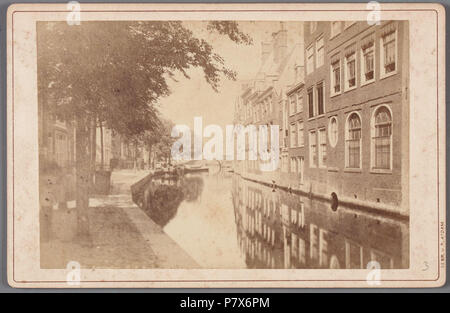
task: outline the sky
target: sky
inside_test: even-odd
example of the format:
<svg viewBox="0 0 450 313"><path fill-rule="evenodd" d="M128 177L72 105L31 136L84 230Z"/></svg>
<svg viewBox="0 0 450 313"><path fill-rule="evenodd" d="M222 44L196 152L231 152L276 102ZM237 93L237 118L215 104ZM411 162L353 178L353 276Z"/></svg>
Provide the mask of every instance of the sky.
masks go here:
<svg viewBox="0 0 450 313"><path fill-rule="evenodd" d="M206 30L206 22L185 22L186 27L192 30L195 36L207 40L213 47L216 53L223 57L227 67L237 72L237 81L231 81L223 78L219 92L215 92L203 77L203 70L194 68L189 71L190 80L181 76L177 77L178 82L170 82L171 95L162 99L159 103L162 115L177 124L185 124L193 129L194 116L201 116L203 120L203 127L212 124L216 124L224 128L228 124L232 124L233 118L234 103L241 89L241 85L239 81L253 78L260 66L261 58L261 42L271 40L272 33L277 31L280 26L279 22L240 22L241 29L252 37L253 45L236 44L227 37L216 33L211 33Z"/></svg>

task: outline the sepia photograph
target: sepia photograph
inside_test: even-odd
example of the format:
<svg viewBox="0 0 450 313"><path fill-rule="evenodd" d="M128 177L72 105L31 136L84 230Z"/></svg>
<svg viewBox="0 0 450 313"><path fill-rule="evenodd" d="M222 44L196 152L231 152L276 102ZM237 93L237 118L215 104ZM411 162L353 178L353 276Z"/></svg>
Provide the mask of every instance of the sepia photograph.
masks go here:
<svg viewBox="0 0 450 313"><path fill-rule="evenodd" d="M427 185L439 171L412 168L427 165L426 155L440 159L439 149L426 151L414 134L426 126L410 122L419 114L415 107L423 97L415 88L418 71L415 54L429 56L412 38L418 27L415 15L410 19L393 15L362 13L334 16L319 10L315 16L302 11L300 19L283 13L265 18L247 15L210 16L202 7L191 17L177 13L173 19L152 15L107 17L93 11L83 12L74 2L68 13L38 13L25 23L26 13L11 13L11 23L22 14L24 25L9 44L17 46L16 61L27 70L13 67L12 72L26 79L35 91L20 100L26 86L13 79L14 99L14 126L14 144L12 160L31 151L28 165L20 161L13 166L33 174L21 184L34 185L14 189L35 206L11 213L14 223L12 262L26 262L35 269L31 283L43 282L68 287L111 280L112 284L122 286L121 270L128 283L144 274L152 283L174 276L209 281L208 272L226 277L232 269L236 285L253 270L255 285L267 275L289 284L287 277L314 282L314 276L351 282L356 275L359 286L376 287L385 280L400 283L402 273L422 272L425 265L440 273L442 248L439 242L439 205L420 208L430 221L414 227L417 184ZM427 245L440 247L425 258L415 256ZM22 265L21 279L13 281L25 284L29 269ZM423 140L439 144L437 131ZM422 189L430 198L436 187L431 185ZM425 71L438 72L429 62ZM33 135L24 135L27 128L36 130ZM287 7L302 10L301 3ZM437 88L436 80L425 93ZM417 172L432 173L418 178Z"/></svg>
<svg viewBox="0 0 450 313"><path fill-rule="evenodd" d="M310 22L237 22L233 21L181 22L108 22L85 22L73 27L65 22L38 22L37 27L41 268L65 268L70 261L78 259L81 266L115 268L192 267L227 268L364 268L371 261L378 262L382 268L409 268L408 188L403 182L407 176L408 135L409 37L408 22L388 21L372 26L365 22L348 21ZM258 157L226 155L234 146L223 148L225 125L275 126L279 129L278 167L269 171L261 171ZM206 152L175 161L171 154L176 125L188 126L190 138L212 149L211 158ZM171 245L161 252L153 237L155 232ZM248 153L251 133L247 132L248 143L243 146Z"/></svg>

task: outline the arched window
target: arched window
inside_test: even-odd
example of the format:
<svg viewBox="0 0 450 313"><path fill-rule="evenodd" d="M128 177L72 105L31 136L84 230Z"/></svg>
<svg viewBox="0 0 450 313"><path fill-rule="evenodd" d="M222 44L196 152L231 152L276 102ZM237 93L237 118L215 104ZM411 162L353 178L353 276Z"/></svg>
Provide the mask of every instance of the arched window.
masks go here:
<svg viewBox="0 0 450 313"><path fill-rule="evenodd" d="M373 124L372 131L372 147L373 151L372 164L374 169L391 169L392 137L392 118L390 110L385 106L380 106L375 112L374 116L372 120Z"/></svg>
<svg viewBox="0 0 450 313"><path fill-rule="evenodd" d="M348 168L360 168L361 166L360 162L361 156L360 158L361 152L361 119L357 113L351 113L347 121L346 147L347 160L347 164L346 164Z"/></svg>

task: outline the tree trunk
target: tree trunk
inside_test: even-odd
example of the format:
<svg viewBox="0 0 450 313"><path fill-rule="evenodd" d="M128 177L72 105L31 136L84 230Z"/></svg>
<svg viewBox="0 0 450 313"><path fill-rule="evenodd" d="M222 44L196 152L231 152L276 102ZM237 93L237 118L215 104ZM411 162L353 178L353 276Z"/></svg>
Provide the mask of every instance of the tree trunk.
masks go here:
<svg viewBox="0 0 450 313"><path fill-rule="evenodd" d="M95 183L94 185L96 166L96 136L97 120L98 119L94 118L89 120L90 122L90 173L90 179L91 187L90 191L94 191L95 189Z"/></svg>
<svg viewBox="0 0 450 313"><path fill-rule="evenodd" d="M100 126L99 124L100 130L100 136L101 152L101 170L105 169L104 168L104 146L103 129L102 123L100 120Z"/></svg>
<svg viewBox="0 0 450 313"><path fill-rule="evenodd" d="M78 222L77 227L78 236L82 239L89 237L89 219L88 215L89 197L90 173L90 137L90 126L86 118L82 117L76 121L76 195L77 217Z"/></svg>
<svg viewBox="0 0 450 313"><path fill-rule="evenodd" d="M149 169L152 168L152 145L148 145L149 152L148 153L148 165Z"/></svg>
<svg viewBox="0 0 450 313"><path fill-rule="evenodd" d="M134 151L135 149L134 158L134 166L135 170L138 170L138 146L136 141L134 144Z"/></svg>

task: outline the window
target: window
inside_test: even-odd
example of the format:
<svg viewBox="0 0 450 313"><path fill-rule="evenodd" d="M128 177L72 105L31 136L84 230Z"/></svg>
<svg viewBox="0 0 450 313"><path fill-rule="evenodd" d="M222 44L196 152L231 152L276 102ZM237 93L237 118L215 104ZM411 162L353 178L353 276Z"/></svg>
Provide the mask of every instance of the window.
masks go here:
<svg viewBox="0 0 450 313"><path fill-rule="evenodd" d="M338 137L338 130L337 119L336 117L332 117L330 120L329 125L329 137L330 145L333 147L335 147L337 143Z"/></svg>
<svg viewBox="0 0 450 313"><path fill-rule="evenodd" d="M297 246L298 239L297 235L295 233L291 233L291 254L292 258L296 259L298 256L298 244ZM297 223L297 219L291 220L292 224L296 225ZM297 212L294 211L294 216L297 216ZM294 266L293 268L295 268Z"/></svg>
<svg viewBox="0 0 450 313"><path fill-rule="evenodd" d="M346 89L351 89L355 87L356 85L356 69L355 52L352 52L346 55Z"/></svg>
<svg viewBox="0 0 450 313"><path fill-rule="evenodd" d="M312 88L308 90L308 102L309 116L310 118L314 117L314 95L313 90Z"/></svg>
<svg viewBox="0 0 450 313"><path fill-rule="evenodd" d="M296 146L296 139L297 141L296 134L296 130L295 123L292 123L290 126L291 131L290 146L291 148Z"/></svg>
<svg viewBox="0 0 450 313"><path fill-rule="evenodd" d="M297 171L297 165L296 158L292 157L291 159L290 157L290 172L292 173L296 173Z"/></svg>
<svg viewBox="0 0 450 313"><path fill-rule="evenodd" d="M396 30L392 24L383 31L381 39L381 64L382 62L381 71L381 76L385 76L392 73L396 73L396 58L397 60L396 51Z"/></svg>
<svg viewBox="0 0 450 313"><path fill-rule="evenodd" d="M374 55L374 44L373 39L362 46L361 52L362 58L361 62L362 66L362 76L361 74L362 83L367 83L373 81L374 81L374 67L375 69L374 62L375 62Z"/></svg>
<svg viewBox="0 0 450 313"><path fill-rule="evenodd" d="M352 113L349 117L347 123L347 131L346 146L347 162L346 166L349 168L360 168L361 143L361 121L359 115L356 113Z"/></svg>
<svg viewBox="0 0 450 313"><path fill-rule="evenodd" d="M317 39L316 42L316 66L317 68L323 65L324 63L324 40L322 36L321 38Z"/></svg>
<svg viewBox="0 0 450 313"><path fill-rule="evenodd" d="M323 129L319 129L319 165L320 167L324 167L326 166L327 152L326 131L324 127Z"/></svg>
<svg viewBox="0 0 450 313"><path fill-rule="evenodd" d="M301 265L307 264L306 263L306 243L304 239L299 238L299 261Z"/></svg>
<svg viewBox="0 0 450 313"><path fill-rule="evenodd" d="M382 106L375 111L373 120L374 126L372 129L372 148L374 151L372 159L373 168L378 169L391 169L391 165L392 127L392 117L388 107Z"/></svg>
<svg viewBox="0 0 450 313"><path fill-rule="evenodd" d="M301 93L297 93L297 111L298 113L303 112L303 95Z"/></svg>
<svg viewBox="0 0 450 313"><path fill-rule="evenodd" d="M308 75L314 71L314 46L312 45L308 48L307 49L307 64L306 69Z"/></svg>
<svg viewBox="0 0 450 313"><path fill-rule="evenodd" d="M282 155L282 172L288 172L289 163L288 158L285 154L283 157Z"/></svg>
<svg viewBox="0 0 450 313"><path fill-rule="evenodd" d="M340 59L338 59L333 62L331 66L332 71L331 76L331 80L332 84L331 89L331 94L333 95L337 94L341 92L341 72Z"/></svg>
<svg viewBox="0 0 450 313"><path fill-rule="evenodd" d="M298 157L297 162L298 160L297 164L298 168L297 168L299 175L300 179L300 183L303 183L304 171L304 157L302 156L303 157Z"/></svg>
<svg viewBox="0 0 450 313"><path fill-rule="evenodd" d="M66 166L66 164L68 157L68 147L67 138L65 134L62 134L58 132L55 135L55 162L60 166Z"/></svg>
<svg viewBox="0 0 450 313"><path fill-rule="evenodd" d="M297 99L296 95L294 94L289 97L289 115L292 115L296 113Z"/></svg>
<svg viewBox="0 0 450 313"><path fill-rule="evenodd" d="M297 125L297 143L298 147L303 147L304 145L304 126L303 122L298 122Z"/></svg>
<svg viewBox="0 0 450 313"><path fill-rule="evenodd" d="M314 33L316 31L317 27L317 21L313 21L311 22L310 23L310 34Z"/></svg>
<svg viewBox="0 0 450 313"><path fill-rule="evenodd" d="M310 158L309 163L310 161L310 167L316 167L317 165L317 146L316 133L315 131L311 131L309 134L309 142L310 154Z"/></svg>
<svg viewBox="0 0 450 313"><path fill-rule="evenodd" d="M341 31L341 26L342 22L338 21L334 21L332 22L331 23L331 37L334 37L338 35Z"/></svg>
<svg viewBox="0 0 450 313"><path fill-rule="evenodd" d="M324 89L323 84L322 82L318 84L316 88L317 96L318 115L324 114L325 113L324 108Z"/></svg>
<svg viewBox="0 0 450 313"><path fill-rule="evenodd" d="M288 134L288 129L289 125L288 116L288 101L285 101L284 104L284 110L283 114L284 120L284 125L285 135L287 138ZM287 147L287 142L286 145Z"/></svg>

